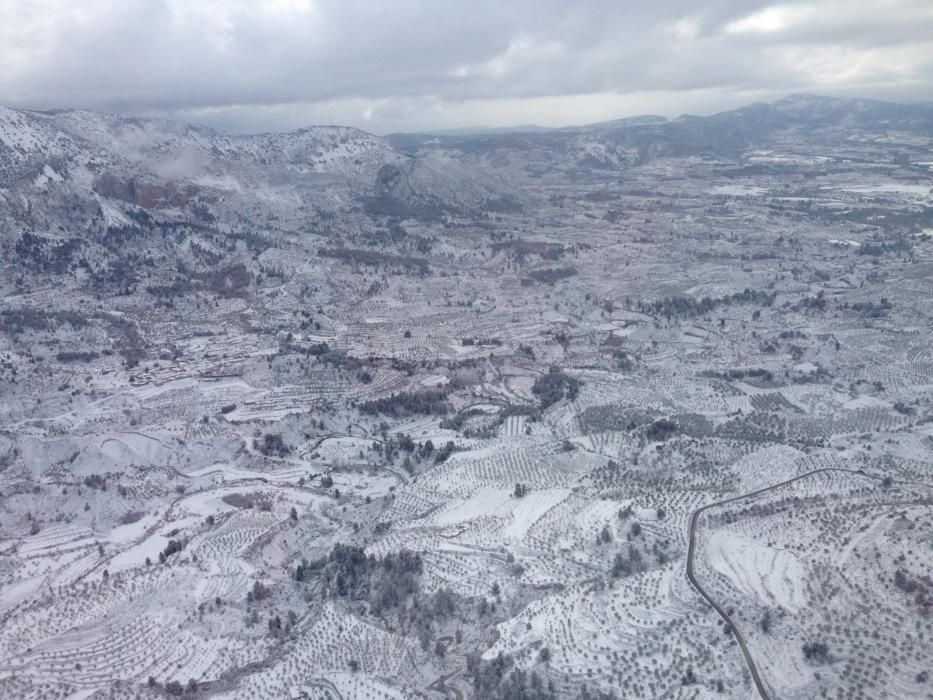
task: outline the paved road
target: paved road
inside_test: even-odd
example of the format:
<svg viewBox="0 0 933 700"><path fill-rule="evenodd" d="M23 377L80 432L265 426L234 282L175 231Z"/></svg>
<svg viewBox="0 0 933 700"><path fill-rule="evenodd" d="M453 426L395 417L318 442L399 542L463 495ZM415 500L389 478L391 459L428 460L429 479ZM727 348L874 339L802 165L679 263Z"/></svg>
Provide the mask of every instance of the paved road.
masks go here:
<svg viewBox="0 0 933 700"><path fill-rule="evenodd" d="M457 671L440 677L430 685L429 684L428 689L435 690L448 696L452 695L455 700L464 700L463 693L456 687L448 683L448 680L454 676L458 675L461 672Z"/></svg>
<svg viewBox="0 0 933 700"><path fill-rule="evenodd" d="M696 546L695 535L698 521L703 512L709 509L742 500L752 498L772 490L780 488L820 473L833 472L842 472L883 482L884 477L869 474L863 471L843 468L830 467L814 470L757 490L705 505L694 511L691 516L688 535L689 541L686 572L689 580L701 595L719 614L729 625L739 645L758 693L763 700L770 700L771 696L761 677L757 666L740 631L727 611L709 595L697 580L694 571L694 559ZM892 484L912 485L933 488L933 484L918 482L892 480Z"/></svg>

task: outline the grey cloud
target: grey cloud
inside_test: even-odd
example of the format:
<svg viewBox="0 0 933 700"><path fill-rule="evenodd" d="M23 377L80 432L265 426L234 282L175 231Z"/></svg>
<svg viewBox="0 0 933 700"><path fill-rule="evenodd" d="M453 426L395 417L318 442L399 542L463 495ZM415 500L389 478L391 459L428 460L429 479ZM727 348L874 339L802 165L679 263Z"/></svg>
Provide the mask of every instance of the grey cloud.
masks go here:
<svg viewBox="0 0 933 700"><path fill-rule="evenodd" d="M478 103L489 104L492 121L504 117L504 104L526 99L529 109L543 98L604 95L608 106L620 95L656 95L655 103L674 104L669 97L680 94L688 107L702 92L725 107L752 93L768 94L801 90L893 91L912 100L928 100L933 92L933 11L925 0L766 2L755 0L717 0L702 4L680 0L664 2L515 0L457 2L436 0L271 0L260 3L236 0L85 0L78 4L62 0L0 1L0 94L0 103L15 106L62 106L186 116L235 129L274 127L305 117L333 115L377 130L405 124L406 114L416 127L434 114L445 127ZM526 121L540 121L548 115L529 113Z"/></svg>

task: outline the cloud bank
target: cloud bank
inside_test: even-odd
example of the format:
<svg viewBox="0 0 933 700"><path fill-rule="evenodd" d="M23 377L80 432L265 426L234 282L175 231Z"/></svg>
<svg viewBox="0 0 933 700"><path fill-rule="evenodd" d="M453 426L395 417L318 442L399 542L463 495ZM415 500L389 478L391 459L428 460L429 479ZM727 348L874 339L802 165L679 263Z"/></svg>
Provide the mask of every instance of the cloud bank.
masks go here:
<svg viewBox="0 0 933 700"><path fill-rule="evenodd" d="M36 108L73 107L164 116L242 131L292 128L311 123L347 123L376 132L535 123L558 126L642 113L708 112L799 91L866 96L909 101L933 101L933 4L926 0L816 0L775 4L756 0L664 1L593 0L576 3L554 0L391 0L81 0L0 0L0 104Z"/></svg>

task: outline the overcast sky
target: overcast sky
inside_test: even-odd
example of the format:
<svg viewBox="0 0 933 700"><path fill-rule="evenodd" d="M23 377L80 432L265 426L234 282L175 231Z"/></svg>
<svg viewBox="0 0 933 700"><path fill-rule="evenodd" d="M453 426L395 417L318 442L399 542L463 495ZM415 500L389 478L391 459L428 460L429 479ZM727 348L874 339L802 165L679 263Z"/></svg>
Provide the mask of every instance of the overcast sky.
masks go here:
<svg viewBox="0 0 933 700"><path fill-rule="evenodd" d="M377 133L517 124L567 125L641 114L707 113L802 91L909 101L933 101L933 0L808 0L778 4L753 0L252 0L0 0L0 104L15 107L75 107L163 116L238 131L282 130L317 123L351 124Z"/></svg>

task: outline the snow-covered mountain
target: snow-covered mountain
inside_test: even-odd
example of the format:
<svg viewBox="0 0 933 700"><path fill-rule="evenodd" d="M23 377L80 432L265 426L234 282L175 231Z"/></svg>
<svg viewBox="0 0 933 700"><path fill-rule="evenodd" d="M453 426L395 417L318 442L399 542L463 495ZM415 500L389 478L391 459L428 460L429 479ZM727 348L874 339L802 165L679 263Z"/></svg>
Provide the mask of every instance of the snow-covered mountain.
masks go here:
<svg viewBox="0 0 933 700"><path fill-rule="evenodd" d="M185 216L185 209L199 203L212 209L213 218L225 219L223 208L210 206L236 192L245 203L258 205L309 200L318 205L340 200L325 196L320 180L327 177L331 195L345 189L364 191L371 186L378 168L403 158L386 143L373 135L346 127L317 127L284 134L232 136L206 129L167 122L78 111L33 112L0 110L0 196L16 196L27 202L40 190L43 202L49 202L49 185L54 182L61 195L82 198L99 196L120 207L127 204L148 209L176 209L175 216Z"/></svg>
<svg viewBox="0 0 933 700"><path fill-rule="evenodd" d="M636 117L583 126L541 131L471 134L395 134L387 137L389 142L408 154L454 157L485 169L494 169L511 182L561 182L569 177L577 179L599 178L656 158L692 156L735 157L750 148L772 148L790 141L809 144L844 144L856 140L874 139L886 131L926 138L933 130L933 106L927 104L907 105L867 100L843 99L809 95L793 95L771 104L759 103L704 117L685 115L671 120L654 116Z"/></svg>
<svg viewBox="0 0 933 700"><path fill-rule="evenodd" d="M79 111L40 112L4 109L0 111L0 200L3 204L3 227L7 234L25 228L48 234L65 225L61 208L83 211L77 230L93 235L114 226L131 225L142 216L174 222L198 222L223 227L245 220L275 220L283 230L295 229L314 212L348 211L375 197L391 209L395 193L406 199L400 209L417 215L422 205L434 212L463 211L482 206L510 190L492 174L477 172L469 165L438 161L424 164L397 151L383 139L354 128L335 126L316 126L285 133L230 135L204 128L163 121ZM414 175L403 194L385 188L385 167ZM66 227L75 229L73 217Z"/></svg>

